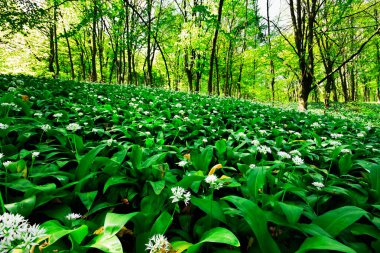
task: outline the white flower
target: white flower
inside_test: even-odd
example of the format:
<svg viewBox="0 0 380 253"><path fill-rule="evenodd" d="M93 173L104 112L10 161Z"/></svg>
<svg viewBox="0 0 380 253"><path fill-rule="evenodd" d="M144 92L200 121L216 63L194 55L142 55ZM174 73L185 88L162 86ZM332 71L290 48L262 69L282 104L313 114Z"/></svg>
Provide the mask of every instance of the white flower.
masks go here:
<svg viewBox="0 0 380 253"><path fill-rule="evenodd" d="M366 135L362 132L360 133L358 133L357 136L358 137L362 138Z"/></svg>
<svg viewBox="0 0 380 253"><path fill-rule="evenodd" d="M255 146L259 146L260 144L261 143L257 140L253 140L252 139L251 144Z"/></svg>
<svg viewBox="0 0 380 253"><path fill-rule="evenodd" d="M301 153L297 150L293 150L289 152L291 153L290 154L294 156L301 156Z"/></svg>
<svg viewBox="0 0 380 253"><path fill-rule="evenodd" d="M351 153L351 150L349 149L342 149L341 152L344 153Z"/></svg>
<svg viewBox="0 0 380 253"><path fill-rule="evenodd" d="M39 227L39 225L30 225L25 218L18 214L14 215L15 214L5 213L0 216L0 252L12 252L13 249L23 249L29 251L33 245L37 245L36 241L41 238L45 236L45 230Z"/></svg>
<svg viewBox="0 0 380 253"><path fill-rule="evenodd" d="M7 161L3 162L4 167L8 167L12 162L10 161Z"/></svg>
<svg viewBox="0 0 380 253"><path fill-rule="evenodd" d="M291 154L290 156L288 153L281 151L280 150L277 154L278 156L282 158L289 159L291 158Z"/></svg>
<svg viewBox="0 0 380 253"><path fill-rule="evenodd" d="M217 180L217 178L213 173L212 175L208 175L205 180L207 182L205 183L211 184L215 184Z"/></svg>
<svg viewBox="0 0 380 253"><path fill-rule="evenodd" d="M62 117L64 115L61 113L57 113L53 115L53 117L58 118Z"/></svg>
<svg viewBox="0 0 380 253"><path fill-rule="evenodd" d="M257 166L254 164L250 164L249 167L251 169L255 168Z"/></svg>
<svg viewBox="0 0 380 253"><path fill-rule="evenodd" d="M217 180L218 182L218 178L213 174L212 175L208 175L205 180L206 183L210 184L210 187L217 190L223 187L223 183L219 182L218 184Z"/></svg>
<svg viewBox="0 0 380 253"><path fill-rule="evenodd" d="M36 117L40 118L44 115L42 113L38 112L33 114L35 115L33 116L37 116Z"/></svg>
<svg viewBox="0 0 380 253"><path fill-rule="evenodd" d="M79 219L83 216L82 215L74 213L70 213L68 214L64 217L68 220L74 220Z"/></svg>
<svg viewBox="0 0 380 253"><path fill-rule="evenodd" d="M165 236L160 234L157 234L152 237L149 240L148 244L146 244L146 250L150 251L148 252L151 253L166 253L170 251L170 244Z"/></svg>
<svg viewBox="0 0 380 253"><path fill-rule="evenodd" d="M203 137L202 142L207 143L208 141L205 137L204 139Z"/></svg>
<svg viewBox="0 0 380 253"><path fill-rule="evenodd" d="M246 134L242 132L240 132L236 135L240 138L245 138L246 136Z"/></svg>
<svg viewBox="0 0 380 253"><path fill-rule="evenodd" d="M0 153L0 158L1 160L4 156L4 154L2 153Z"/></svg>
<svg viewBox="0 0 380 253"><path fill-rule="evenodd" d="M330 135L332 136L330 137L335 139L343 137L343 135L341 134L333 133Z"/></svg>
<svg viewBox="0 0 380 253"><path fill-rule="evenodd" d="M43 125L42 124L41 128L44 132L48 132L46 131L51 130L51 126L47 124Z"/></svg>
<svg viewBox="0 0 380 253"><path fill-rule="evenodd" d="M268 147L264 145L261 145L257 147L258 151L258 152L264 154L271 153L271 149Z"/></svg>
<svg viewBox="0 0 380 253"><path fill-rule="evenodd" d="M3 129L4 130L8 128L9 126L9 125L1 123L0 124L0 129Z"/></svg>
<svg viewBox="0 0 380 253"><path fill-rule="evenodd" d="M317 187L318 191L319 190L324 187L326 186L322 183L320 182L313 182L312 185L316 187Z"/></svg>
<svg viewBox="0 0 380 253"><path fill-rule="evenodd" d="M330 145L335 146L341 146L342 144L342 143L338 141L332 140L331 142L330 140Z"/></svg>
<svg viewBox="0 0 380 253"><path fill-rule="evenodd" d="M65 128L70 131L74 131L74 132L81 129L81 126L79 124L75 123L71 123Z"/></svg>
<svg viewBox="0 0 380 253"><path fill-rule="evenodd" d="M185 204L186 206L189 202L191 197L191 193L190 192L185 190L184 188L178 186L171 188L171 189L173 196L170 197L171 200L172 198L172 203L174 203L178 202L182 200L186 203Z"/></svg>
<svg viewBox="0 0 380 253"><path fill-rule="evenodd" d="M32 157L34 158L39 156L40 154L40 152L32 152Z"/></svg>
<svg viewBox="0 0 380 253"><path fill-rule="evenodd" d="M296 156L292 158L292 160L296 165L300 165L304 163L303 159L298 156Z"/></svg>
<svg viewBox="0 0 380 253"><path fill-rule="evenodd" d="M187 164L187 161L183 161L185 160L181 161L178 163L178 166L183 167Z"/></svg>

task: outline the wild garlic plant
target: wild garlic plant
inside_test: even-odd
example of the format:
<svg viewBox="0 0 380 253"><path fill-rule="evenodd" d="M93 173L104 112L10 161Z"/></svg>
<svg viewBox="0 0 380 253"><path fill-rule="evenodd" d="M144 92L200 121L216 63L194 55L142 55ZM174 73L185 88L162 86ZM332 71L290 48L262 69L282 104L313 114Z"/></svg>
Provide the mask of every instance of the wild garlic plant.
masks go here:
<svg viewBox="0 0 380 253"><path fill-rule="evenodd" d="M25 252L29 252L34 246L39 244L39 241L43 240L46 235L44 229L39 227L37 224L33 225L29 224L28 220L19 214L4 213L0 217L0 252L11 252L16 249L22 250Z"/></svg>

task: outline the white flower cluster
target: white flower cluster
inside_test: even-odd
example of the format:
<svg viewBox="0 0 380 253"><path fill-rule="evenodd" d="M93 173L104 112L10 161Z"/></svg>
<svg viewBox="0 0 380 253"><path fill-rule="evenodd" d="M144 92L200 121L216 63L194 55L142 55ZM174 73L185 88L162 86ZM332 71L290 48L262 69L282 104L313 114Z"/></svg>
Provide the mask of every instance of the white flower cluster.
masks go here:
<svg viewBox="0 0 380 253"><path fill-rule="evenodd" d="M217 183L218 179L213 173L212 175L208 175L205 180L206 183L210 184L210 187L214 189L218 190L223 187L223 183L219 182L218 181Z"/></svg>
<svg viewBox="0 0 380 253"><path fill-rule="evenodd" d="M259 147L258 145L258 152L264 154L271 153L271 149L268 147L264 145L260 145Z"/></svg>
<svg viewBox="0 0 380 253"><path fill-rule="evenodd" d="M4 154L2 153L0 153L0 158L1 160L4 156Z"/></svg>
<svg viewBox="0 0 380 253"><path fill-rule="evenodd" d="M81 129L81 126L79 124L75 123L71 123L65 128L70 131L74 131L74 132Z"/></svg>
<svg viewBox="0 0 380 253"><path fill-rule="evenodd" d="M160 234L156 234L150 238L148 244L146 244L146 250L150 251L148 252L151 253L165 253L170 251L170 244L165 236Z"/></svg>
<svg viewBox="0 0 380 253"><path fill-rule="evenodd" d="M50 130L51 130L51 126L47 124L43 125L42 124L41 129L45 132L46 132Z"/></svg>
<svg viewBox="0 0 380 253"><path fill-rule="evenodd" d="M46 231L37 225L30 225L25 218L18 214L14 215L15 214L5 213L0 216L0 252L9 252L15 249L24 249L28 250L34 245L39 245L36 241L44 237Z"/></svg>
<svg viewBox="0 0 380 253"><path fill-rule="evenodd" d="M341 134L336 133L332 133L331 135L332 136L330 137L335 139L343 137L343 135Z"/></svg>
<svg viewBox="0 0 380 253"><path fill-rule="evenodd" d="M64 217L68 220L74 220L78 219L82 217L82 215L74 213L70 213Z"/></svg>
<svg viewBox="0 0 380 253"><path fill-rule="evenodd" d="M172 203L175 203L180 201L183 200L186 206L189 202L191 197L191 193L190 192L185 190L184 188L178 186L176 187L171 188L172 193L173 195L169 198L172 199Z"/></svg>
<svg viewBox="0 0 380 253"><path fill-rule="evenodd" d="M0 124L0 129L3 129L4 130L8 128L9 126L9 125L1 123Z"/></svg>
<svg viewBox="0 0 380 253"><path fill-rule="evenodd" d="M40 154L40 152L32 152L32 157L35 158L39 156Z"/></svg>
<svg viewBox="0 0 380 253"><path fill-rule="evenodd" d="M301 157L297 156L296 156L292 158L292 160L296 165L300 165L304 163L303 159Z"/></svg>
<svg viewBox="0 0 380 253"><path fill-rule="evenodd" d="M289 159L291 158L291 154L290 156L288 153L281 151L280 150L277 154L280 158Z"/></svg>
<svg viewBox="0 0 380 253"><path fill-rule="evenodd" d="M318 190L322 190L320 189L326 186L322 183L320 182L313 182L312 185L315 186Z"/></svg>
<svg viewBox="0 0 380 253"><path fill-rule="evenodd" d="M187 161L183 160L179 162L178 161L178 166L183 167L187 164Z"/></svg>

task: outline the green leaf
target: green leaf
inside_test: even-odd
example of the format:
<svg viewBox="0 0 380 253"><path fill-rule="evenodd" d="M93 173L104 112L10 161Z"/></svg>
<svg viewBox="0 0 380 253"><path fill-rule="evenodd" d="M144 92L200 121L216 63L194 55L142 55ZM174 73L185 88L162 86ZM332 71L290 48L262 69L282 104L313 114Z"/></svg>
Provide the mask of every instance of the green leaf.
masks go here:
<svg viewBox="0 0 380 253"><path fill-rule="evenodd" d="M6 209L10 212L15 214L17 213L25 217L28 217L32 212L35 206L36 202L36 197L37 196L33 195L28 198L24 199L21 201L4 205Z"/></svg>
<svg viewBox="0 0 380 253"><path fill-rule="evenodd" d="M88 230L87 226L83 225L75 229L70 229L60 224L57 220L51 220L41 224L41 227L45 229L47 234L49 235L49 246L53 244L61 238L69 234L74 233L72 239L75 240L79 245L87 235L88 234Z"/></svg>
<svg viewBox="0 0 380 253"><path fill-rule="evenodd" d="M222 209L217 201L212 200L208 199L202 199L194 197L191 198L191 203L199 208L207 214L216 219L224 223L227 223L226 220L225 214L224 214Z"/></svg>
<svg viewBox="0 0 380 253"><path fill-rule="evenodd" d="M89 174L91 165L94 161L94 160L97 155L106 145L107 144L102 144L94 148L83 157L80 161L76 170L75 175L77 180L79 180L83 178Z"/></svg>
<svg viewBox="0 0 380 253"><path fill-rule="evenodd" d="M97 191L93 191L91 192L77 193L78 196L83 204L86 208L88 210L90 210L92 205L94 202L98 192Z"/></svg>
<svg viewBox="0 0 380 253"><path fill-rule="evenodd" d="M148 158L147 160L143 162L142 167L143 168L148 168L153 165L156 164L162 160L167 154L168 153L160 153Z"/></svg>
<svg viewBox="0 0 380 253"><path fill-rule="evenodd" d="M347 253L357 253L352 248L348 247L341 243L335 240L325 236L313 236L315 237L308 238L304 241L300 248L295 252L298 253L302 253L307 252L310 250L332 250Z"/></svg>
<svg viewBox="0 0 380 253"><path fill-rule="evenodd" d="M372 190L372 193L375 197L377 201L380 201L380 164L373 163L361 160L360 160L356 162L360 165L365 169L368 171L368 178L370 186Z"/></svg>
<svg viewBox="0 0 380 253"><path fill-rule="evenodd" d="M256 201L258 200L259 192L259 190L262 190L266 182L266 171L264 167L256 167L248 171L248 174L249 172L247 183L248 188L251 195L252 196L253 196Z"/></svg>
<svg viewBox="0 0 380 253"><path fill-rule="evenodd" d="M280 250L277 245L268 231L267 220L263 212L258 205L249 200L236 196L228 196L221 199L234 203L233 204L237 207L241 214L240 214L245 220L248 224L254 233L261 249L263 252L280 253Z"/></svg>
<svg viewBox="0 0 380 253"><path fill-rule="evenodd" d="M197 170L200 170L205 172L208 171L210 163L212 159L213 154L213 150L212 146L207 146L207 147L203 149L201 153L198 152L200 151L195 151L191 152L191 158L190 158L193 165Z"/></svg>
<svg viewBox="0 0 380 253"><path fill-rule="evenodd" d="M303 208L298 206L289 204L282 202L278 202L278 204L282 210L285 215L287 219L290 224L294 224L297 223L302 214L303 210Z"/></svg>
<svg viewBox="0 0 380 253"><path fill-rule="evenodd" d="M378 229L374 226L363 224L353 224L350 228L351 232L355 235L368 235L377 239L378 240L380 240L380 230Z"/></svg>
<svg viewBox="0 0 380 253"><path fill-rule="evenodd" d="M193 245L189 247L187 253L197 253L202 244L207 242L227 244L236 247L240 247L240 243L237 237L229 230L225 228L220 227L216 227L208 231L202 236L200 241L196 244Z"/></svg>
<svg viewBox="0 0 380 253"><path fill-rule="evenodd" d="M226 141L225 139L221 139L221 140L216 141L215 146L219 156L221 156L226 152L227 148Z"/></svg>
<svg viewBox="0 0 380 253"><path fill-rule="evenodd" d="M171 242L173 249L173 251L174 249L176 253L181 253L186 250L191 246L194 244L184 241L177 241L172 243Z"/></svg>
<svg viewBox="0 0 380 253"><path fill-rule="evenodd" d="M138 145L133 145L132 148L132 150L129 156L132 163L133 168L137 170L141 171L142 167L142 156L143 152L141 147Z"/></svg>
<svg viewBox="0 0 380 253"><path fill-rule="evenodd" d="M106 253L123 253L123 250L122 245L118 238L115 235L110 237L108 235L103 234L96 236L90 243L85 246L91 248L96 248Z"/></svg>
<svg viewBox="0 0 380 253"><path fill-rule="evenodd" d="M153 225L151 231L150 235L160 234L164 234L171 224L173 220L172 216L166 211L163 211L159 217L157 219Z"/></svg>
<svg viewBox="0 0 380 253"><path fill-rule="evenodd" d="M152 187L156 195L160 195L160 194L165 187L165 180L160 180L162 181L151 182L153 181L148 181Z"/></svg>
<svg viewBox="0 0 380 253"><path fill-rule="evenodd" d="M111 237L118 233L123 226L131 219L136 215L139 213L137 212L132 212L134 213L125 214L107 213L104 224L104 234L109 237Z"/></svg>
<svg viewBox="0 0 380 253"><path fill-rule="evenodd" d="M131 178L128 178L124 176L115 176L108 178L108 179L104 185L103 191L103 195L107 190L108 188L114 185L123 184L136 184L136 180Z"/></svg>
<svg viewBox="0 0 380 253"><path fill-rule="evenodd" d="M368 212L358 207L352 206L346 206L340 208L329 211L318 217L313 220L313 223L316 224L322 228L327 232L334 237L338 235L342 231L355 222Z"/></svg>
<svg viewBox="0 0 380 253"><path fill-rule="evenodd" d="M350 170L351 170L353 163L351 157L352 159L352 155L350 154L344 154L339 160L339 167L340 175L347 175Z"/></svg>

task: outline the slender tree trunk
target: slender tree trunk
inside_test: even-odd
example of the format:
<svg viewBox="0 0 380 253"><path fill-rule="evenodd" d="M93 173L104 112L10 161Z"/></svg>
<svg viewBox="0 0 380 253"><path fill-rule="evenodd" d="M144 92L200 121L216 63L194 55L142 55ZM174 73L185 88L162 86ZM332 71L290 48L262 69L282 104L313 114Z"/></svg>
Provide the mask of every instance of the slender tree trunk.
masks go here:
<svg viewBox="0 0 380 253"><path fill-rule="evenodd" d="M270 4L270 0L267 0L267 6L266 4L267 10L267 26L268 46L270 62L270 69L271 80L270 82L271 84L272 98L273 103L275 99L275 72L273 59L272 54L271 32L270 27L270 17L269 12Z"/></svg>
<svg viewBox="0 0 380 253"><path fill-rule="evenodd" d="M344 97L344 102L347 103L349 101L348 88L346 76L345 70L346 68L346 66L345 66L339 70L340 78L341 80L342 90Z"/></svg>
<svg viewBox="0 0 380 253"><path fill-rule="evenodd" d="M219 0L218 16L217 20L217 24L214 35L212 45L210 60L210 66L208 84L208 95L211 95L212 93L212 87L213 69L214 62L216 47L217 41L220 23L221 21L223 6L224 0Z"/></svg>
<svg viewBox="0 0 380 253"><path fill-rule="evenodd" d="M54 43L54 30L52 25L49 29L49 64L48 69L49 67L49 72L51 72L54 77L55 72L54 65L55 54Z"/></svg>
<svg viewBox="0 0 380 253"><path fill-rule="evenodd" d="M91 58L91 81L93 82L97 82L97 77L96 60L97 48L96 44L96 40L97 34L96 36L97 27L97 23L98 9L97 0L93 0L93 5L94 3L93 10L92 30L92 39Z"/></svg>
<svg viewBox="0 0 380 253"><path fill-rule="evenodd" d="M66 29L64 24L62 20L62 24L64 32L64 37L65 37L68 50L69 59L70 65L71 75L71 79L74 80L75 78L75 74L73 61L71 48L69 38L69 36ZM62 16L61 17L62 19Z"/></svg>
<svg viewBox="0 0 380 253"><path fill-rule="evenodd" d="M54 3L54 21L53 25L54 39L54 47L55 51L54 54L56 69L55 74L55 78L58 78L60 73L60 68L58 54L58 44L57 27L57 20L58 22L57 13L57 4L55 0Z"/></svg>

